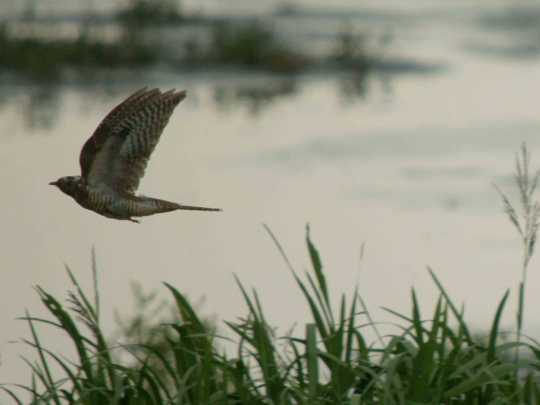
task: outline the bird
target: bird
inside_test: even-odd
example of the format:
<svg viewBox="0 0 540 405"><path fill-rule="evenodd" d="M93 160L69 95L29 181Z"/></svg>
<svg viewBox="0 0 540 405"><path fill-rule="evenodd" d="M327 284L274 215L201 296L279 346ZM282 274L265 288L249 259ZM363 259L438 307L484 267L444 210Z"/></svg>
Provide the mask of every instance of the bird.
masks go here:
<svg viewBox="0 0 540 405"><path fill-rule="evenodd" d="M79 158L81 176L64 176L49 184L57 187L83 207L109 218L140 223L134 218L178 210L221 211L221 209L180 204L160 199L135 194L152 153L175 108L186 96L186 92L173 89L165 92L156 88L152 89L142 88L132 94L110 111L99 124L91 136L83 145Z"/></svg>

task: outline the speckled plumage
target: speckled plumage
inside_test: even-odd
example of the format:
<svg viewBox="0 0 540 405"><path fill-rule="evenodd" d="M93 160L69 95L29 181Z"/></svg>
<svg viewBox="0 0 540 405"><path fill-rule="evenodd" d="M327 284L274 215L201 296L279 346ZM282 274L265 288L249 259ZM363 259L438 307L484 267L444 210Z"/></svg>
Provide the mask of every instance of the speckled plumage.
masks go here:
<svg viewBox="0 0 540 405"><path fill-rule="evenodd" d="M186 96L186 92L171 90L163 93L157 89L141 89L116 106L103 120L82 148L80 155L81 176L65 176L51 183L73 198L83 207L110 218L138 222L132 218L181 209L186 210L217 211L221 209L184 205L159 199L134 195L143 176L149 159L174 109Z"/></svg>

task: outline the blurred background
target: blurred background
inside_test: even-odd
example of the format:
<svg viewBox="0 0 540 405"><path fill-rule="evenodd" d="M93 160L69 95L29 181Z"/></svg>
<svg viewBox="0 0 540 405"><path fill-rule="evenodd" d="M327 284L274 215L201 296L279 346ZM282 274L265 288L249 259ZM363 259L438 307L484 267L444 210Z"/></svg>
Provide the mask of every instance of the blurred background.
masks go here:
<svg viewBox="0 0 540 405"><path fill-rule="evenodd" d="M16 340L30 335L24 322L16 319L26 313L45 316L33 285L62 296L70 285L64 266L70 267L85 287L91 289L91 249L95 246L105 331L116 332L115 312L129 318L137 311L131 282L168 299L160 282L167 281L193 298L221 329L221 321L246 315L233 275L258 290L272 322L284 329L304 321L307 309L281 257L261 225L266 223L278 238L296 269L301 272L309 263L304 241L307 222L313 239L320 250L332 290L349 292L355 284L378 319L391 319L378 309L381 305L407 313L411 286L417 287L422 304L429 308L438 295L425 267L429 264L457 302L466 302L466 318L484 332L505 289L517 287L521 266L520 243L505 215L493 184L511 193L515 154L524 140L535 157L540 149L540 116L538 106L540 78L540 5L537 1L437 0L338 0L334 1L162 0L25 0L0 2L0 172L2 218L0 266L4 275L0 288L0 382L29 382L30 370L18 356L34 354ZM223 213L176 212L143 219L141 225L110 220L87 211L47 184L61 176L79 174L78 157L81 146L108 111L131 93L142 87L187 89L188 97L176 110L149 165L140 189L141 193L183 203L223 207ZM525 333L539 337L540 323L532 311L525 316ZM45 344L54 349L66 344L60 335L44 329ZM532 290L540 281L534 260L528 280ZM504 321L508 328L514 323L515 300ZM528 309L540 304L539 295L529 292Z"/></svg>

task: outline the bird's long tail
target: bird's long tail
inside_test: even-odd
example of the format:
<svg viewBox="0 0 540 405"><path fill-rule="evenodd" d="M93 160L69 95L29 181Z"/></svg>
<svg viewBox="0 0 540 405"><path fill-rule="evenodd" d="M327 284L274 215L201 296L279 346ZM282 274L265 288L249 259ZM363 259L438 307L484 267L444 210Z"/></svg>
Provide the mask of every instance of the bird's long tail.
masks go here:
<svg viewBox="0 0 540 405"><path fill-rule="evenodd" d="M206 211L222 211L222 209L218 208L214 208L198 206L192 206L188 205L176 204L177 205L177 209L183 210L187 210Z"/></svg>
<svg viewBox="0 0 540 405"><path fill-rule="evenodd" d="M184 205L173 202L168 201L155 198L145 197L138 197L137 208L138 212L133 214L133 216L143 216L150 215L158 213L168 212L176 210L186 210L209 211L222 211L218 208L213 208L198 206Z"/></svg>

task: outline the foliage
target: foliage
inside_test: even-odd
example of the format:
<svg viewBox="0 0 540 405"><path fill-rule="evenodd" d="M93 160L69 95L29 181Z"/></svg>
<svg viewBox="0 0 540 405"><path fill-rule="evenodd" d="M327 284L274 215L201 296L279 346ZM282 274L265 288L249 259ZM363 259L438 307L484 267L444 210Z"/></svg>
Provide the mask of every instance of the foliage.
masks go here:
<svg viewBox="0 0 540 405"><path fill-rule="evenodd" d="M40 35L40 20L31 7L20 19L3 23L0 27L0 67L32 78L42 79L59 78L65 68L84 70L85 74L97 68L140 67L160 62L176 67L195 68L212 66L223 67L236 67L280 73L298 73L310 68L327 66L367 74L374 66L375 53L370 57L366 44L366 35L357 35L350 25L337 35L334 48L327 56L310 56L301 49L295 49L288 40L267 21L260 19L237 19L204 17L196 14L184 15L177 0L129 0L124 8L114 14L112 22L119 30L120 36L106 39L90 34L103 30L99 17L91 13L80 20L79 35L72 38L47 38ZM167 25L178 25L183 23L186 28L169 31L170 35L163 36L160 27ZM23 32L24 36L14 35L13 32Z"/></svg>
<svg viewBox="0 0 540 405"><path fill-rule="evenodd" d="M154 61L156 57L155 52L138 41L132 41L126 36L116 42L109 43L93 39L83 30L78 37L72 40L68 39L45 40L32 37L24 38L13 37L9 34L6 25L0 27L0 67L31 77L44 79L59 78L64 68L68 67L76 69L107 68L126 66L146 65Z"/></svg>
<svg viewBox="0 0 540 405"><path fill-rule="evenodd" d="M174 0L129 0L128 4L125 8L118 12L116 16L117 20L123 24L142 26L147 25L178 23L182 21L183 19L178 2Z"/></svg>
<svg viewBox="0 0 540 405"><path fill-rule="evenodd" d="M339 64L352 67L357 67L358 69L365 70L370 67L370 61L366 44L367 40L367 35L364 33L356 33L351 25L347 25L338 33L335 46L330 59L332 59Z"/></svg>
<svg viewBox="0 0 540 405"><path fill-rule="evenodd" d="M236 24L225 22L221 22L215 25L212 32L209 59L222 64L235 65L253 68L261 68L279 72L293 72L304 68L307 61L305 57L287 47L283 42L279 40L275 32L267 25L259 21L242 24Z"/></svg>

